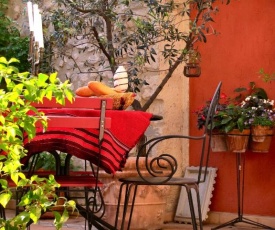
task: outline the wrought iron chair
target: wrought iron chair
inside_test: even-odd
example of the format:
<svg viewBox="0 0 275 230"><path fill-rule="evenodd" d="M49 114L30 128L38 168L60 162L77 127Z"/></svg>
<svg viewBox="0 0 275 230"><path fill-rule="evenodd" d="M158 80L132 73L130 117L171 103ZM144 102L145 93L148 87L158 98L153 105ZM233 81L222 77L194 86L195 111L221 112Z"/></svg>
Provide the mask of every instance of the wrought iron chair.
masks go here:
<svg viewBox="0 0 275 230"><path fill-rule="evenodd" d="M120 229L124 229L125 222L126 220L126 215L128 219L128 225L127 229L130 229L131 222L138 185L158 185L181 186L186 188L188 198L193 229L201 228L203 228L199 192L199 184L205 181L207 172L210 152L210 144L212 132L212 126L213 118L220 96L221 81L216 89L210 105L206 119L206 127L204 133L200 136L169 135L156 137L144 143L141 147L136 160L137 171L139 176L120 179L121 184L119 193L117 211L115 225L116 229L118 227L118 223L120 208L123 195L124 197L124 206L122 214L121 227ZM178 138L181 139L186 139L192 141L200 142L201 146L201 151L198 175L196 178L188 178L184 176L180 177L175 176L178 166L177 161L175 157L166 153L160 154L156 157L150 157L150 155L157 146L165 141ZM144 162L144 157L139 156L146 148L145 164L146 168L145 173L140 170L141 162ZM131 206L130 213L127 214L127 207L130 202ZM195 190L196 198L193 202L192 190ZM194 201L197 202L198 211L194 207ZM197 224L195 211L197 212L198 216L198 224Z"/></svg>

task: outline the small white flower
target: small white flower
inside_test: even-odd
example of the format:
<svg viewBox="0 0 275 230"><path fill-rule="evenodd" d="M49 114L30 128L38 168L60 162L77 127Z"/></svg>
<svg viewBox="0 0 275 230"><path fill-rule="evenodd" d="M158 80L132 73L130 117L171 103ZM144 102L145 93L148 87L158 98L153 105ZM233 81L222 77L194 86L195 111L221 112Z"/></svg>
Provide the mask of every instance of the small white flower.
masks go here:
<svg viewBox="0 0 275 230"><path fill-rule="evenodd" d="M251 98L251 96L249 96L245 98L245 101L249 101Z"/></svg>

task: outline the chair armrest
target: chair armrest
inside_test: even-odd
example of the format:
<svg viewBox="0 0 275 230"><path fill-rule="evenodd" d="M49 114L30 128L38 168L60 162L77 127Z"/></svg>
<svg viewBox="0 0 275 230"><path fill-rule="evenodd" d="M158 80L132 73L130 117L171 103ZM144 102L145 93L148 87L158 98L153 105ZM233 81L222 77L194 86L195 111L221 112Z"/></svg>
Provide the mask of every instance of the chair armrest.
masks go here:
<svg viewBox="0 0 275 230"><path fill-rule="evenodd" d="M157 185L161 182L162 184L170 180L174 176L178 169L178 163L176 157L171 153L164 152L164 150L160 153L158 146L162 144L167 141L174 139L181 139L198 141L202 142L202 146L204 146L203 141L204 143L206 139L206 135L198 136L176 135L165 135L167 136L162 136L154 138L146 142L140 147L136 160L136 168L139 175L143 180L149 183L154 184L152 177L158 177ZM170 150L173 151L173 148L177 148L177 146L173 147L170 146ZM143 155L145 151L145 156Z"/></svg>

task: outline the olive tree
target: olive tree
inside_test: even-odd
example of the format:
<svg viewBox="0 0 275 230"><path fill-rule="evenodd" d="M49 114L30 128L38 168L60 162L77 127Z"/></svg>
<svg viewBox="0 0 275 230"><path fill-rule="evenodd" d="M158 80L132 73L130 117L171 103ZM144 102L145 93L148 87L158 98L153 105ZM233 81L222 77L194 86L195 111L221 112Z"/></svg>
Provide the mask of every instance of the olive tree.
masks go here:
<svg viewBox="0 0 275 230"><path fill-rule="evenodd" d="M129 90L138 92L141 86L148 84L146 80L141 77L143 72L150 71L148 66L161 56L165 62L164 68L159 67L159 71L165 72L165 76L149 99L140 109L146 111L161 91L164 86L173 75L174 71L183 63L199 61L200 57L199 51L196 45L197 42L206 42L209 34L217 34L212 24L214 22L213 15L219 11L216 5L217 0L188 0L184 1L166 0L168 1L156 0L133 1L127 0L54 0L54 6L48 12L44 12L44 21L45 25L52 23L53 29L48 38L48 47L55 47L54 52L55 57L71 60L74 66L73 69L76 74L89 73L101 80L106 72L114 73L117 67L122 63L127 63L129 78ZM99 57L97 62L90 62L87 60L81 64L74 58L73 49L78 46L79 52L86 53ZM189 25L189 29L183 29L182 24L188 21ZM223 0L226 4L230 4L230 0ZM178 44L182 44L180 49Z"/></svg>

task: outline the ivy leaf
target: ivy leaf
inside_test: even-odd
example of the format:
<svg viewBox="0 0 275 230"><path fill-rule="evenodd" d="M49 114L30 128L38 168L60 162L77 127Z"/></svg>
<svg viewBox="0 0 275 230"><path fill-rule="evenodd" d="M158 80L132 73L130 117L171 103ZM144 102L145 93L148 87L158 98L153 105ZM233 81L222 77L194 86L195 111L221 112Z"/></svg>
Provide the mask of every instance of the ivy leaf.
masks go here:
<svg viewBox="0 0 275 230"><path fill-rule="evenodd" d="M5 117L2 115L0 115L0 122L2 125L5 124Z"/></svg>
<svg viewBox="0 0 275 230"><path fill-rule="evenodd" d="M7 188L8 183L7 180L3 179L0 179L0 183L2 188L4 189Z"/></svg>
<svg viewBox="0 0 275 230"><path fill-rule="evenodd" d="M36 206L37 207L31 207L30 210L30 218L33 220L34 224L37 223L37 222L39 219L41 215L41 208L40 208Z"/></svg>
<svg viewBox="0 0 275 230"><path fill-rule="evenodd" d="M23 197L22 197L20 202L19 202L18 206L25 206L31 203L30 194L29 193L31 192L26 193Z"/></svg>
<svg viewBox="0 0 275 230"><path fill-rule="evenodd" d="M16 171L15 173L11 173L11 177L12 181L16 184L18 183L18 177L19 179L18 174Z"/></svg>
<svg viewBox="0 0 275 230"><path fill-rule="evenodd" d="M6 65L10 64L9 63L5 57L0 57L0 63L2 63Z"/></svg>
<svg viewBox="0 0 275 230"><path fill-rule="evenodd" d="M57 76L57 72L53 73L51 73L49 79L50 83L56 83Z"/></svg>
<svg viewBox="0 0 275 230"><path fill-rule="evenodd" d="M62 214L62 216L57 212L53 212L55 217L55 221L54 222L56 229L61 229L64 222L65 222L69 219L69 215L67 210L65 208Z"/></svg>
<svg viewBox="0 0 275 230"><path fill-rule="evenodd" d="M40 73L38 76L37 86L39 87L43 87L47 86L46 80L47 81L49 77L45 74Z"/></svg>
<svg viewBox="0 0 275 230"><path fill-rule="evenodd" d="M74 97L73 96L72 92L69 90L65 89L64 92L68 100L72 103Z"/></svg>
<svg viewBox="0 0 275 230"><path fill-rule="evenodd" d="M20 63L20 61L19 60L15 58L11 58L8 62L8 64L15 63Z"/></svg>
<svg viewBox="0 0 275 230"><path fill-rule="evenodd" d="M5 208L7 204L10 200L12 196L12 193L4 193L0 194L0 204Z"/></svg>

